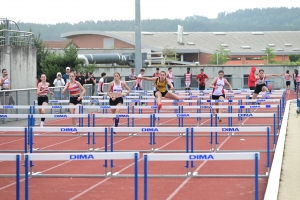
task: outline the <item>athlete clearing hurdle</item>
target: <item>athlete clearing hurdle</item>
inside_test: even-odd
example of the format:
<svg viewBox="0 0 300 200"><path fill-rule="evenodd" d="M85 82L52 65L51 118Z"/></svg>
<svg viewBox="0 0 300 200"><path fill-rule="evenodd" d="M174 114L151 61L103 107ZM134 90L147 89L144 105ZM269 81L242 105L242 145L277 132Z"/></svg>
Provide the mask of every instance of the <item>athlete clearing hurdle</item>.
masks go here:
<svg viewBox="0 0 300 200"><path fill-rule="evenodd" d="M231 84L223 77L224 75L224 71L222 70L221 69L218 73L218 77L214 78L214 79L210 85L210 88L213 88L212 95L212 99L215 100L224 100L225 98L225 94L224 87L226 83L229 86L230 90L231 93L232 91L233 93ZM219 105L223 105L223 103L221 102L216 102L213 104L217 106ZM218 109L217 107L216 112L217 113L222 113L222 109ZM219 122L222 122L222 118L220 117L218 117Z"/></svg>
<svg viewBox="0 0 300 200"><path fill-rule="evenodd" d="M262 69L260 69L258 75L257 77L256 75L256 87L254 93L252 97L252 99L257 99L258 94L261 92L270 92L272 91L268 89L270 88L267 88L265 83L266 79L272 76L280 76L284 75L284 73L280 74L264 74L264 70Z"/></svg>
<svg viewBox="0 0 300 200"><path fill-rule="evenodd" d="M174 87L170 80L166 78L166 73L165 71L161 71L159 77L148 78L146 77L136 77L136 78L155 82L155 85L153 93L157 100L158 109L159 111L162 107L161 99L164 97L175 100L180 100L180 99L176 94L169 92L168 91L166 88L167 85L169 85L171 90L174 90Z"/></svg>
<svg viewBox="0 0 300 200"><path fill-rule="evenodd" d="M117 72L115 72L114 75L114 79L110 84L107 91L107 95L110 97L109 101L109 105L112 106L122 106L123 102L123 97L128 95L131 91L131 90L125 82L120 81L120 74ZM118 127L119 122L119 118L118 117L114 117L116 118L113 118L115 127ZM116 114L120 113L120 110L118 109L111 109L112 113L112 114ZM127 93L122 93L122 91L124 87L127 89ZM114 134L116 134L115 131Z"/></svg>

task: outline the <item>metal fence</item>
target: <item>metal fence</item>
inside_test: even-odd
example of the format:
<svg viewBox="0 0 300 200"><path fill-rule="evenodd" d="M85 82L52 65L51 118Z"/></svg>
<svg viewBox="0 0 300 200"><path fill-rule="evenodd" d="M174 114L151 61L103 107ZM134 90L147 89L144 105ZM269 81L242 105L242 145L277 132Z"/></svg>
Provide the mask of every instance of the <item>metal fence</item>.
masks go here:
<svg viewBox="0 0 300 200"><path fill-rule="evenodd" d="M36 88L26 88L28 89L4 90L0 90L0 105L33 105L37 98ZM50 91L54 91L54 95L48 95L49 100L69 100L69 92L66 92L63 96L61 93L64 87L50 87ZM248 78L236 78L226 77L231 84L234 89L248 88ZM30 110L22 109L17 109L13 108L11 109L5 109L2 107L0 107L0 114L28 114ZM282 78L275 77L268 79L272 84L274 89L278 89L285 88L285 80ZM94 87L90 84L85 84L84 87L86 90L85 96L97 96L98 86L98 83ZM175 89L184 89L185 87L184 79L177 76L174 80ZM63 113L68 112L68 109L47 109L46 112L48 114L59 113ZM143 81L143 90L153 90L153 82L149 81ZM193 78L192 82L191 89L198 89L197 83ZM135 81L126 81L127 85L131 88L133 88L135 84ZM208 80L206 85L206 89L209 89L209 85L213 79L212 78ZM7 121L17 120L19 119L2 119L3 124ZM107 91L109 83L105 83L104 87L104 91ZM59 105L68 105L68 102L64 103L59 103ZM82 105L91 105L91 103L85 103ZM293 85L290 87L293 88Z"/></svg>
<svg viewBox="0 0 300 200"><path fill-rule="evenodd" d="M34 33L25 31L11 30L4 29L0 30L0 45L5 45L22 46L29 46L33 45Z"/></svg>

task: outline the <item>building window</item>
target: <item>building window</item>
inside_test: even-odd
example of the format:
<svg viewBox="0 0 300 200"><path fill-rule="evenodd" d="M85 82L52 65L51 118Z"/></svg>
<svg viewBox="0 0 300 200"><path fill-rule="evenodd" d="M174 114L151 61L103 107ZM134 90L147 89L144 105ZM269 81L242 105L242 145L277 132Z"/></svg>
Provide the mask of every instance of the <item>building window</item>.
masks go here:
<svg viewBox="0 0 300 200"><path fill-rule="evenodd" d="M248 79L249 75L248 74L244 74L243 80L244 86L244 87L248 87Z"/></svg>
<svg viewBox="0 0 300 200"><path fill-rule="evenodd" d="M263 60L263 58L261 57L246 57L246 60Z"/></svg>
<svg viewBox="0 0 300 200"><path fill-rule="evenodd" d="M232 81L232 75L224 75L224 78L227 79L228 82L232 85L233 84ZM228 90L230 88L225 84L225 86Z"/></svg>
<svg viewBox="0 0 300 200"><path fill-rule="evenodd" d="M240 61L241 59L241 57L229 57L228 60L233 61Z"/></svg>
<svg viewBox="0 0 300 200"><path fill-rule="evenodd" d="M114 48L114 38L103 38L103 48Z"/></svg>

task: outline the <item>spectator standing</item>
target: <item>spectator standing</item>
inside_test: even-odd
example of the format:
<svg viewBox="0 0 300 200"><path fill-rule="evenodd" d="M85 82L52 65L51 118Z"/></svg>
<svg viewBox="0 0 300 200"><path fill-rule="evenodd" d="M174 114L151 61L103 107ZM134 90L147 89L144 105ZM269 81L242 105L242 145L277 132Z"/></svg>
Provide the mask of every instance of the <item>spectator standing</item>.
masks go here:
<svg viewBox="0 0 300 200"><path fill-rule="evenodd" d="M173 74L172 69L170 66L168 69L167 77L170 81L174 88L174 80L175 76ZM172 88L168 85L167 86L168 86L168 89Z"/></svg>
<svg viewBox="0 0 300 200"><path fill-rule="evenodd" d="M204 73L204 69L200 69L200 74L197 75L196 78L195 78L198 83L199 87L199 90L205 90L206 82L208 81L209 77L208 78L207 74Z"/></svg>
<svg viewBox="0 0 300 200"><path fill-rule="evenodd" d="M129 75L129 80L132 80L130 81L136 80L135 75L135 69L133 68L132 67L131 72Z"/></svg>
<svg viewBox="0 0 300 200"><path fill-rule="evenodd" d="M294 69L293 79L294 83L294 91L296 92L297 83L295 79L296 76L297 78L298 74L298 70L296 69Z"/></svg>
<svg viewBox="0 0 300 200"><path fill-rule="evenodd" d="M192 79L192 75L190 71L190 69L188 66L187 71L184 75L185 85L185 90L190 90L191 83Z"/></svg>
<svg viewBox="0 0 300 200"><path fill-rule="evenodd" d="M0 86L2 87L1 90L9 90L10 88L10 79L9 77L6 69L2 69L2 77L0 79ZM9 92L5 92L5 97L4 97L2 92L1 91L0 96L3 96L3 100L1 97L1 104L4 105L14 105L15 103L12 97Z"/></svg>
<svg viewBox="0 0 300 200"><path fill-rule="evenodd" d="M70 80L69 77L70 71L70 67L66 67L66 73L61 77L65 80L64 81L66 85Z"/></svg>
<svg viewBox="0 0 300 200"><path fill-rule="evenodd" d="M104 72L102 73L101 74L101 78L99 79L98 86L98 90L97 90L99 95L99 96L103 96L105 94L99 94L100 93L104 93L104 84L106 76L106 73Z"/></svg>
<svg viewBox="0 0 300 200"><path fill-rule="evenodd" d="M62 79L62 74L59 72L58 71L56 78L53 83L54 86L57 87L65 86L65 82L63 78ZM61 88L54 88L54 98L57 100L64 98L61 95Z"/></svg>
<svg viewBox="0 0 300 200"><path fill-rule="evenodd" d="M257 81L255 71L256 73L257 68L254 66L252 66L252 67L249 74L248 79L248 86L250 90L255 90L256 82Z"/></svg>
<svg viewBox="0 0 300 200"><path fill-rule="evenodd" d="M287 94L290 94L290 84L291 80L290 82L292 76L289 72L289 70L287 70L284 79L285 77L286 85L286 90Z"/></svg>
<svg viewBox="0 0 300 200"><path fill-rule="evenodd" d="M92 84L92 92L91 96L93 96L95 91L95 88L96 80L92 73L93 72L88 72L88 77L85 82L87 84Z"/></svg>

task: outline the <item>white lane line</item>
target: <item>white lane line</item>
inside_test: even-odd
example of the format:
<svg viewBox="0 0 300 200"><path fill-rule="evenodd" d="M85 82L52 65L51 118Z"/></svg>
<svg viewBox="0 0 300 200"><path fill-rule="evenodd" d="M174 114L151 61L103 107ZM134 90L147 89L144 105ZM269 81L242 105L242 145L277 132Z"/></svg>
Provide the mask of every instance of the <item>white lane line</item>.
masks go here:
<svg viewBox="0 0 300 200"><path fill-rule="evenodd" d="M165 200L170 200L185 186L192 177L190 177L186 179L170 194L170 196ZM230 134L219 146L219 149L226 143L231 136ZM207 160L202 163L201 164L195 171L199 171L207 162ZM244 121L245 123L249 118L249 117ZM257 109L253 111L254 113Z"/></svg>

